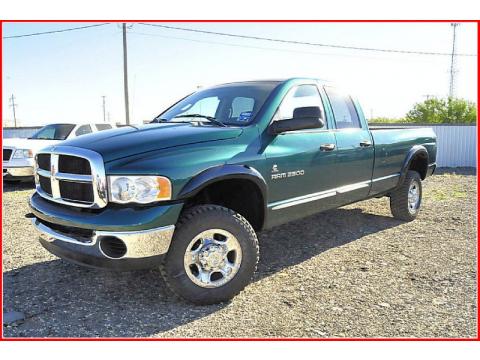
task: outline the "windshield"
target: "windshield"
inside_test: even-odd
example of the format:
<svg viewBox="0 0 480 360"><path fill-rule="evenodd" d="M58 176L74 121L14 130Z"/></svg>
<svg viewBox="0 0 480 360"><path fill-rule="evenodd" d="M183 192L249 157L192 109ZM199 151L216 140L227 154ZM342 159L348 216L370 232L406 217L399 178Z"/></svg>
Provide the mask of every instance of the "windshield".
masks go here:
<svg viewBox="0 0 480 360"><path fill-rule="evenodd" d="M28 139L56 140L65 140L71 132L75 126L74 124L51 124L53 125L48 125L42 128L36 133Z"/></svg>
<svg viewBox="0 0 480 360"><path fill-rule="evenodd" d="M214 120L223 124L241 126L251 123L269 95L278 83L276 82L260 82L256 83L230 84L207 89L197 92L185 98L157 117L154 121L202 121L215 125Z"/></svg>

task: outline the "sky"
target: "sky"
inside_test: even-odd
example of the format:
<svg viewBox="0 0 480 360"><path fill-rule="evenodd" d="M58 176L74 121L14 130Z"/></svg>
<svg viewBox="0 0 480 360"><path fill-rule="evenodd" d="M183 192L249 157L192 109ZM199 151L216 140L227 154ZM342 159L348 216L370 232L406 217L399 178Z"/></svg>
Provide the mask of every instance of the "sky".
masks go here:
<svg viewBox="0 0 480 360"><path fill-rule="evenodd" d="M451 56L435 56L358 51L303 45L297 45L188 32L129 23L127 37L130 111L131 123L138 123L151 119L180 98L197 89L225 82L259 79L306 77L325 79L334 82L358 98L367 117L402 117L417 102L421 102L428 96L448 96ZM53 34L3 40L2 100L3 122L11 125L13 117L9 99L13 93L17 104L16 111L18 126L33 126L56 122L103 122L102 96L106 97L107 121L124 123L122 30L120 24L109 24L104 26ZM165 25L195 29L298 41L365 47L449 53L452 47L452 28L449 23L170 23ZM477 100L477 57L459 57L457 59L456 96L473 101ZM3 23L3 37L8 36L76 27L93 23ZM477 30L475 24L462 23L457 29L457 53L477 53Z"/></svg>

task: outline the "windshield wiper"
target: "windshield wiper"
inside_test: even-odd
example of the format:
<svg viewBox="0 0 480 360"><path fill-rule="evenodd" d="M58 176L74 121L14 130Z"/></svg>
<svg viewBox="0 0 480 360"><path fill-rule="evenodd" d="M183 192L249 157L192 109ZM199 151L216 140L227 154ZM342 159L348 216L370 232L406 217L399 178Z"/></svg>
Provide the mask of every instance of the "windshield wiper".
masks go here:
<svg viewBox="0 0 480 360"><path fill-rule="evenodd" d="M168 119L160 118L157 117L155 118L151 121L151 123L155 123L168 122Z"/></svg>
<svg viewBox="0 0 480 360"><path fill-rule="evenodd" d="M219 126L225 127L226 125L220 121L213 117L205 115L199 114L187 114L183 115L178 115L173 118L202 118L207 120Z"/></svg>

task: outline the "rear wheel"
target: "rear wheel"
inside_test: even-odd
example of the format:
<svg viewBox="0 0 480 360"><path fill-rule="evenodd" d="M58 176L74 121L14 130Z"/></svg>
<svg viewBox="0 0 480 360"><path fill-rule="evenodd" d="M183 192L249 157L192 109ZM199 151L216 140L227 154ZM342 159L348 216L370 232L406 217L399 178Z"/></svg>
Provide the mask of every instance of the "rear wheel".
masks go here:
<svg viewBox="0 0 480 360"><path fill-rule="evenodd" d="M409 170L401 186L390 194L390 205L391 211L394 217L405 221L413 221L417 216L420 208L422 197L422 187L421 178L418 172Z"/></svg>
<svg viewBox="0 0 480 360"><path fill-rule="evenodd" d="M229 300L241 291L251 280L257 265L259 253L257 237L251 225L242 216L227 208L214 205L201 205L188 210L179 220L171 246L161 267L162 276L171 290L185 300L199 304L210 304Z"/></svg>

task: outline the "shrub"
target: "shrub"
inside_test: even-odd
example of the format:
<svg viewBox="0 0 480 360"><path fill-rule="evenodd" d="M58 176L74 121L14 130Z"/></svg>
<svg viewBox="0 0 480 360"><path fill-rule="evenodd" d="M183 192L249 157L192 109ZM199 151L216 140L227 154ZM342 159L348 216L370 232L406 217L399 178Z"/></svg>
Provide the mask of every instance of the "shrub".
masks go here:
<svg viewBox="0 0 480 360"><path fill-rule="evenodd" d="M476 105L472 102L463 99L451 98L443 99L434 97L424 101L424 102L415 104L412 110L407 113L405 120L410 123L447 123L468 124L472 124L476 123Z"/></svg>

